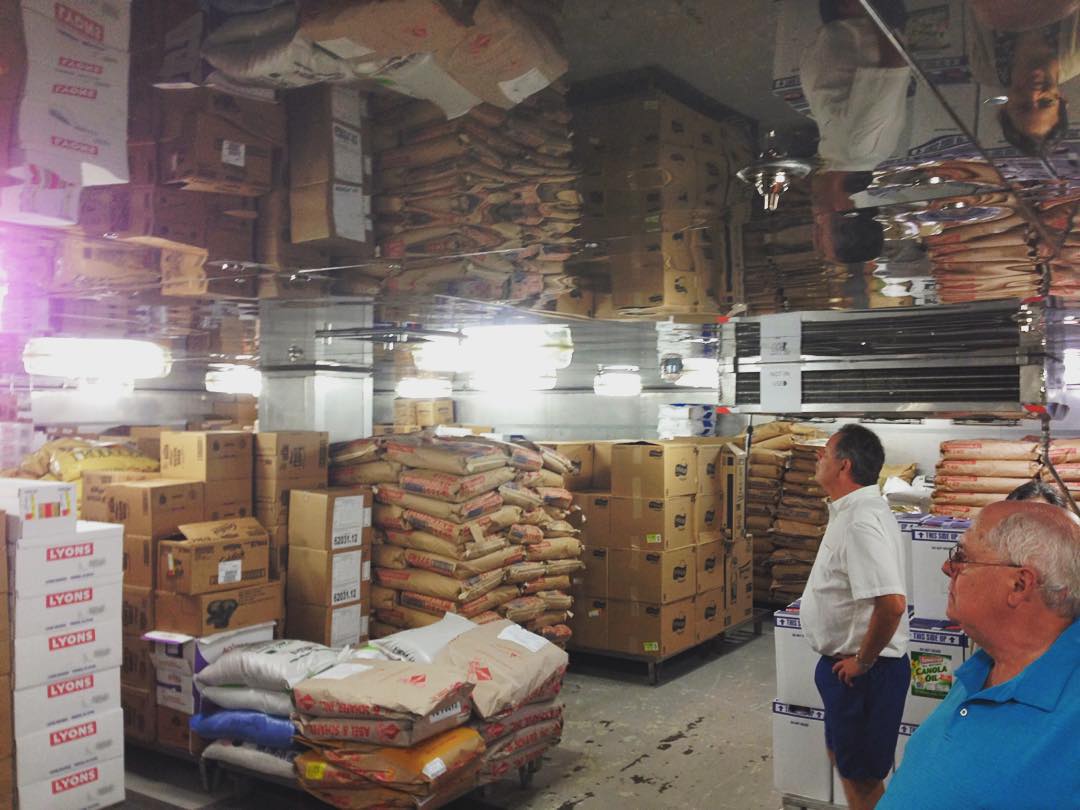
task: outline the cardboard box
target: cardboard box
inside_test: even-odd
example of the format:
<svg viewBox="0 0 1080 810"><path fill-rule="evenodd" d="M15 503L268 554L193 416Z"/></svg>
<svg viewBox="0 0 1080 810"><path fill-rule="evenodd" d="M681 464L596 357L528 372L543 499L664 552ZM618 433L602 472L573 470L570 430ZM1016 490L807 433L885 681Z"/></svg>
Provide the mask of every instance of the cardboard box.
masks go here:
<svg viewBox="0 0 1080 810"><path fill-rule="evenodd" d="M61 777L81 769L122 755L124 740L124 724L123 711L118 708L91 718L82 719L67 727L40 730L17 739L16 772L20 786Z"/></svg>
<svg viewBox="0 0 1080 810"><path fill-rule="evenodd" d="M120 471L87 471L82 474L82 500L80 510L81 519L89 521L108 522L109 514L106 488L112 484L160 478L160 473L152 472ZM156 459L159 455L155 452L152 457Z"/></svg>
<svg viewBox="0 0 1080 810"><path fill-rule="evenodd" d="M316 431L281 431L277 432L262 432L255 434L255 478L288 480L307 479L320 475L325 478L328 474L328 433Z"/></svg>
<svg viewBox="0 0 1080 810"><path fill-rule="evenodd" d="M608 596L613 599L666 604L693 596L696 592L696 556L694 546L672 551L653 551L630 549L610 549L609 569L618 573L612 578L609 572Z"/></svg>
<svg viewBox="0 0 1080 810"><path fill-rule="evenodd" d="M612 532L610 548L632 548L654 550L672 550L694 545L694 539L691 525L693 514L693 502L690 495L657 499L617 497L612 497Z"/></svg>
<svg viewBox="0 0 1080 810"><path fill-rule="evenodd" d="M743 449L729 442L721 450L719 459L720 467L720 488L723 511L723 530L731 536L741 535L745 530L746 453Z"/></svg>
<svg viewBox="0 0 1080 810"><path fill-rule="evenodd" d="M574 499L576 505L580 506L585 520L582 530L582 540L588 546L609 547L612 542L612 508L613 502L610 493L587 492L577 494Z"/></svg>
<svg viewBox="0 0 1080 810"><path fill-rule="evenodd" d="M693 445L664 442L642 442L616 444L612 451L612 491L615 496L639 498L665 498L694 494L697 488L695 451Z"/></svg>
<svg viewBox="0 0 1080 810"><path fill-rule="evenodd" d="M418 400L407 398L396 398L393 402L393 422L399 424L418 424L417 413L417 404Z"/></svg>
<svg viewBox="0 0 1080 810"><path fill-rule="evenodd" d="M123 539L123 579L125 586L153 589L156 584L156 576L157 556L156 552L157 540L150 538L126 533Z"/></svg>
<svg viewBox="0 0 1080 810"><path fill-rule="evenodd" d="M65 537L48 544L41 544L36 540L29 545L8 546L12 590L19 596L42 595L52 590L62 590L66 587L74 588L91 583L98 585L120 581L123 575L124 548L123 527L113 524L79 521L72 536Z"/></svg>
<svg viewBox="0 0 1080 810"><path fill-rule="evenodd" d="M74 586L63 585L49 589L45 594L26 596L17 596L12 600L13 618L12 630L15 637L22 637L56 633L88 626L103 617L117 617L122 611L122 584L117 580L110 583L87 583ZM2 612L7 619L6 605Z"/></svg>
<svg viewBox="0 0 1080 810"><path fill-rule="evenodd" d="M289 195L290 209L290 236L293 243L315 243L321 246L336 247L365 258L374 252L374 228L371 213L371 197L363 186L342 182L332 182L292 188Z"/></svg>
<svg viewBox="0 0 1080 810"><path fill-rule="evenodd" d="M696 616L695 621L695 635L698 643L714 638L723 633L727 626L724 588L719 588L698 593L695 599Z"/></svg>
<svg viewBox="0 0 1080 810"><path fill-rule="evenodd" d="M206 522L184 525L179 528L184 540L159 540L157 554L157 591L191 595L231 590L243 585L259 585L269 581L269 537L265 529L253 518L242 518L237 520Z"/></svg>
<svg viewBox="0 0 1080 810"><path fill-rule="evenodd" d="M259 277L257 269L240 264L251 261L252 252L250 231L253 223L249 220L220 216L218 227L208 228L205 240L206 248L162 249L160 257L162 295L169 296L227 300L236 299L248 299L256 297ZM231 222L239 223L232 227L227 226Z"/></svg>
<svg viewBox="0 0 1080 810"><path fill-rule="evenodd" d="M592 442L567 442L549 443L545 442L541 445L550 448L570 459L573 464L571 472L564 474L566 488L575 492L589 490L593 485L594 453L594 446Z"/></svg>
<svg viewBox="0 0 1080 810"><path fill-rule="evenodd" d="M290 544L288 577L290 601L305 604L338 607L362 601L369 589L371 561L369 552L361 548L332 552L314 549Z"/></svg>
<svg viewBox="0 0 1080 810"><path fill-rule="evenodd" d="M908 652L911 660L912 676L902 718L904 723L919 724L925 721L947 695L955 679L955 670L966 660L970 643L966 635L958 629L949 627L949 622L915 618L910 621L909 645Z"/></svg>
<svg viewBox="0 0 1080 810"><path fill-rule="evenodd" d="M210 521L239 520L252 517L254 500L252 479L248 477L234 480L216 481L205 488L204 519Z"/></svg>
<svg viewBox="0 0 1080 810"><path fill-rule="evenodd" d="M619 442L611 441L593 441L593 471L591 487L598 491L610 492L612 487L612 466L613 448Z"/></svg>
<svg viewBox="0 0 1080 810"><path fill-rule="evenodd" d="M690 598L666 605L618 600L609 600L608 629L609 649L630 654L654 656L658 658L664 658L694 645L696 640L694 599Z"/></svg>
<svg viewBox="0 0 1080 810"><path fill-rule="evenodd" d="M152 656L152 646L150 642L128 636L123 638L123 656L120 671L120 679L122 686L153 690L155 686L155 668Z"/></svg>
<svg viewBox="0 0 1080 810"><path fill-rule="evenodd" d="M336 648L340 648L349 645L356 646L366 641L368 635L369 609L362 603L333 608L322 605L308 605L290 601L287 608L286 637L304 640Z"/></svg>
<svg viewBox="0 0 1080 810"><path fill-rule="evenodd" d="M131 426L129 434L141 454L160 460L160 442L161 434L171 428L164 426Z"/></svg>
<svg viewBox="0 0 1080 810"><path fill-rule="evenodd" d="M328 485L325 473L306 478L290 479L270 479L256 478L255 483L255 516L264 527L274 527L288 524L289 514L290 493L294 490L326 490Z"/></svg>
<svg viewBox="0 0 1080 810"><path fill-rule="evenodd" d="M361 547L363 540L363 530L371 525L372 491L366 487L337 487L321 490L292 490L290 497L289 522L289 545L325 551L334 551Z"/></svg>
<svg viewBox="0 0 1080 810"><path fill-rule="evenodd" d="M179 432L167 431L162 434L161 470L163 477L188 479L206 482L252 478L253 442L252 434L240 431L201 431Z"/></svg>
<svg viewBox="0 0 1080 810"><path fill-rule="evenodd" d="M139 636L155 628L154 595L152 588L142 587L124 586L122 590L123 597L122 612L122 631L125 637Z"/></svg>
<svg viewBox="0 0 1080 810"><path fill-rule="evenodd" d="M736 624L753 616L753 567L752 540L745 538L727 546L728 551L725 566L726 570L727 606L732 622Z"/></svg>
<svg viewBox="0 0 1080 810"><path fill-rule="evenodd" d="M320 84L295 90L289 94L287 101L289 124L290 188L339 180L362 185L369 185L371 177L370 137L367 131L367 98L357 88Z"/></svg>
<svg viewBox="0 0 1080 810"><path fill-rule="evenodd" d="M11 674L0 675L0 759L6 759L12 756L14 739L13 734L13 721L12 714L13 708Z"/></svg>
<svg viewBox="0 0 1080 810"><path fill-rule="evenodd" d="M160 745L186 752L190 752L190 726L191 714L182 712L172 708L159 705L157 709L156 723L157 741Z"/></svg>
<svg viewBox="0 0 1080 810"><path fill-rule="evenodd" d="M587 547L584 551L581 558L585 565L583 570L576 572L572 575L572 586L575 596L594 596L605 597L609 596L610 566L613 551L606 548L599 548Z"/></svg>
<svg viewBox="0 0 1080 810"><path fill-rule="evenodd" d="M415 400L416 412L416 423L421 427L429 427L454 423L454 400L447 398L438 399L420 400Z"/></svg>
<svg viewBox="0 0 1080 810"><path fill-rule="evenodd" d="M120 691L120 700L124 717L124 735L126 739L146 743L152 743L157 740L156 729L157 706L153 690L137 689L125 687Z"/></svg>
<svg viewBox="0 0 1080 810"><path fill-rule="evenodd" d="M119 754L113 758L62 776L31 784L19 784L19 807L39 807L51 810L81 810L88 807L103 807L123 802L125 795L124 785L125 777L123 750L121 745Z"/></svg>
<svg viewBox="0 0 1080 810"><path fill-rule="evenodd" d="M824 728L824 713L822 709L793 706L774 700L773 707L773 746L774 787L781 793L795 795L821 802L830 802L832 798L832 769L825 741Z"/></svg>
<svg viewBox="0 0 1080 810"><path fill-rule="evenodd" d="M205 512L204 503L205 484L194 480L157 479L109 485L107 489L111 522L124 524L125 532L144 537L158 538L176 534L180 525L202 521Z"/></svg>
<svg viewBox="0 0 1080 810"><path fill-rule="evenodd" d="M12 808L16 807L16 791L14 771L14 762L12 757L0 760L0 807L7 808Z"/></svg>
<svg viewBox="0 0 1080 810"><path fill-rule="evenodd" d="M650 265L642 265L628 257L623 257L627 259L614 266L612 293L615 310L647 313L658 312L691 312L699 302L697 277L692 271L673 271Z"/></svg>
<svg viewBox="0 0 1080 810"><path fill-rule="evenodd" d="M942 566L946 561L950 550L958 543L966 528L946 525L933 525L937 520L915 526L912 532L912 540L909 551L911 561L913 590L909 595L909 601L914 607L916 616L927 619L945 619L947 614L948 596L950 580L942 571Z"/></svg>
<svg viewBox="0 0 1080 810"><path fill-rule="evenodd" d="M17 690L54 680L67 679L78 675L120 667L122 660L122 635L121 622L118 616L116 619L76 629L15 639L12 645L14 684Z"/></svg>
<svg viewBox="0 0 1080 810"><path fill-rule="evenodd" d="M57 538L71 537L75 529L77 501L74 484L35 481L26 479L0 479L0 509L6 513L8 543L16 542L25 547L35 543L50 544Z"/></svg>
<svg viewBox="0 0 1080 810"><path fill-rule="evenodd" d="M725 548L718 535L712 535L715 539L711 542L704 543L696 546L696 556L697 568L696 579L697 593L702 593L719 589L724 592L726 585L726 566Z"/></svg>
<svg viewBox="0 0 1080 810"><path fill-rule="evenodd" d="M281 619L284 615L283 585L279 582L244 587L210 594L188 595L160 591L156 592L156 615L159 630L185 634L197 637Z"/></svg>
<svg viewBox="0 0 1080 810"><path fill-rule="evenodd" d="M159 172L163 183L181 185L185 190L257 197L272 190L274 175L274 144L268 139L252 133L219 116L193 110L173 109L171 96L165 107L165 119L158 152Z"/></svg>
<svg viewBox="0 0 1080 810"><path fill-rule="evenodd" d="M601 148L607 153L619 154L634 149L655 150L659 143L693 147L695 111L660 90L649 90L629 99L591 106L581 111L581 135L594 149Z"/></svg>
<svg viewBox="0 0 1080 810"><path fill-rule="evenodd" d="M787 704L817 708L822 708L822 700L815 684L815 670L820 657L810 646L802 629L798 600L787 607L774 613L774 635L777 689L777 700Z"/></svg>
<svg viewBox="0 0 1080 810"><path fill-rule="evenodd" d="M602 650L608 649L609 643L609 610L607 600L603 598L583 597L575 607L574 614L571 620L572 635L571 644L574 648Z"/></svg>
<svg viewBox="0 0 1080 810"><path fill-rule="evenodd" d="M694 502L693 509L693 534L696 540L703 537L708 537L722 531L723 527L722 519L723 515L721 499L715 496L698 494L693 497Z"/></svg>
<svg viewBox="0 0 1080 810"><path fill-rule="evenodd" d="M120 669L115 668L99 672L92 672L69 678L51 681L17 691L12 697L13 715L13 732L15 737L22 737L42 730L61 728L76 724L81 721L119 708L119 693L121 689Z"/></svg>

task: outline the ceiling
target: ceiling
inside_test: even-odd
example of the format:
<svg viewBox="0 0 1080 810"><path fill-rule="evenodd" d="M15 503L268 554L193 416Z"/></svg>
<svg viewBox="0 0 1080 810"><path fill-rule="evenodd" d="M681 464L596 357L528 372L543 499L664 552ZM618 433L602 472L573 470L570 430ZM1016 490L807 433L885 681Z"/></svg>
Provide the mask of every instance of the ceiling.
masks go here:
<svg viewBox="0 0 1080 810"><path fill-rule="evenodd" d="M563 5L563 34L571 65L570 80L578 80L650 65L660 66L722 103L768 126L807 123L805 119L770 93L778 3L773 0L571 0Z"/></svg>

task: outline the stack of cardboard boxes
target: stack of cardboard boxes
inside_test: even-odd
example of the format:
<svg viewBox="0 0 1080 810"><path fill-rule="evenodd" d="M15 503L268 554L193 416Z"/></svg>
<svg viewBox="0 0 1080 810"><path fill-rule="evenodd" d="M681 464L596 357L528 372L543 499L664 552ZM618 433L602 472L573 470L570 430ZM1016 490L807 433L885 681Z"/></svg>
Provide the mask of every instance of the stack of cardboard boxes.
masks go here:
<svg viewBox="0 0 1080 810"><path fill-rule="evenodd" d="M613 311L621 315L717 311L741 300L741 280L731 271L726 220L728 207L746 194L734 174L751 159L750 135L736 119L718 120L700 113L655 86L610 100L592 101L575 109L576 150L585 173L581 184L585 207L581 235L597 242L608 257Z"/></svg>
<svg viewBox="0 0 1080 810"><path fill-rule="evenodd" d="M610 445L610 492L584 492L578 497L584 513L585 570L573 578L574 592L579 608L575 616L573 644L580 648L661 659L716 635L752 613L752 580L742 573L746 542L741 532L741 512L743 457L738 447L720 442L633 442Z"/></svg>
<svg viewBox="0 0 1080 810"><path fill-rule="evenodd" d="M336 647L359 644L367 638L371 603L372 507L372 490L365 487L291 491L289 518L289 568L287 620L286 636Z"/></svg>
<svg viewBox="0 0 1080 810"><path fill-rule="evenodd" d="M280 431L255 434L255 516L270 535L270 571L272 580L284 579L288 564L290 491L297 489L309 490L326 489L328 482L328 433L316 431Z"/></svg>
<svg viewBox="0 0 1080 810"><path fill-rule="evenodd" d="M14 779L21 807L104 807L124 799L124 717L120 706L122 535L121 526L76 521L75 488L69 484L0 479L0 508L6 510L7 563L10 567L10 595L5 592L1 612L0 686L4 691L0 737L0 791L10 799L12 739L14 743Z"/></svg>
<svg viewBox="0 0 1080 810"><path fill-rule="evenodd" d="M423 428L453 424L455 414L454 401L448 398L422 399L396 398L393 405L393 433L411 433Z"/></svg>

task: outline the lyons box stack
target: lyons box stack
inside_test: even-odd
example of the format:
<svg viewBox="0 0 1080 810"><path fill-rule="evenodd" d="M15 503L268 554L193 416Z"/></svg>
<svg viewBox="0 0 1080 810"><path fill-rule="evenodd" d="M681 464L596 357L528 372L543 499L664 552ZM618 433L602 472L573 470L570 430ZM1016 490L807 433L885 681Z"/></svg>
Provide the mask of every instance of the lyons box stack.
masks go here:
<svg viewBox="0 0 1080 810"><path fill-rule="evenodd" d="M384 257L407 260L403 270L384 283L385 291L407 293L444 293L522 305L543 305L571 289L563 265L577 249L575 239L569 235L580 222L580 196L573 186L578 176L570 156L569 112L561 93L550 87L528 97L508 111L484 103L448 122L436 105L417 101L388 105L379 112L376 133L378 194L374 201L377 235ZM463 254L469 258L446 259Z"/></svg>
<svg viewBox="0 0 1080 810"><path fill-rule="evenodd" d="M372 529L371 520L373 494L370 487L336 488L321 490L292 490L290 498L289 527L289 576L287 586L287 615L286 636L338 648L359 645L368 638L371 600Z"/></svg>
<svg viewBox="0 0 1080 810"><path fill-rule="evenodd" d="M726 310L742 298L741 279L733 273L729 257L726 218L730 205L746 195L734 173L751 160L750 134L735 116L720 121L696 111L654 86L611 99L590 99L575 108L575 149L584 170L581 185L585 205L582 236L599 242L608 259L613 310L623 316Z"/></svg>
<svg viewBox="0 0 1080 810"><path fill-rule="evenodd" d="M21 807L64 807L107 806L124 800L124 719L120 701L123 529L120 525L76 521L74 485L3 478L0 482L0 507L5 511L10 585L11 635L2 639L3 662L0 679L12 711L1 713L11 724L0 743L0 759L10 756L14 739L15 782ZM8 626L7 610L0 626Z"/></svg>
<svg viewBox="0 0 1080 810"><path fill-rule="evenodd" d="M449 612L483 621L507 617L562 645L570 635L570 575L581 568L579 532L569 521L574 496L565 487L565 475L573 470L573 461L547 448L497 442L477 438L459 439L428 438L417 435L362 439L334 447L332 479L336 485L375 484L375 585L372 589L373 637L388 635L397 629L430 625Z"/></svg>
<svg viewBox="0 0 1080 810"><path fill-rule="evenodd" d="M292 489L318 490L326 488L328 472L328 433L316 431L280 431L255 434L255 515L270 535L271 547L270 575L272 580L284 579L287 572L288 554L289 494Z"/></svg>

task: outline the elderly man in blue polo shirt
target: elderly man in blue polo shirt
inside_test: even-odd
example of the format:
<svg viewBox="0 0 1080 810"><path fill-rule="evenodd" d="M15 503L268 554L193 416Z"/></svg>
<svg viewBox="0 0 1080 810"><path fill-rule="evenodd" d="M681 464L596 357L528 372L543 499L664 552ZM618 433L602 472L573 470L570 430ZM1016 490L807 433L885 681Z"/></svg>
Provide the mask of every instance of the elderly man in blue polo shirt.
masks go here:
<svg viewBox="0 0 1080 810"><path fill-rule="evenodd" d="M982 648L956 671L954 685L940 707L919 728L907 745L902 763L877 807L893 810L920 808L1059 808L1080 806L1080 521L1061 508L1033 501L1005 501L985 507L942 568L951 579L947 614Z"/></svg>

